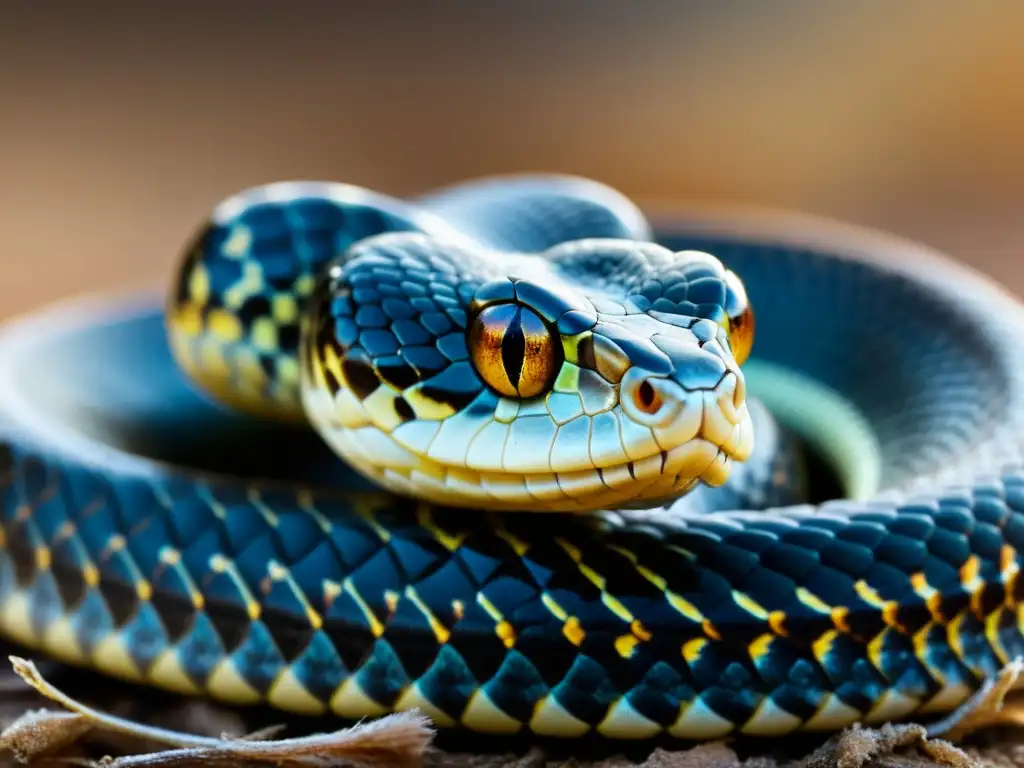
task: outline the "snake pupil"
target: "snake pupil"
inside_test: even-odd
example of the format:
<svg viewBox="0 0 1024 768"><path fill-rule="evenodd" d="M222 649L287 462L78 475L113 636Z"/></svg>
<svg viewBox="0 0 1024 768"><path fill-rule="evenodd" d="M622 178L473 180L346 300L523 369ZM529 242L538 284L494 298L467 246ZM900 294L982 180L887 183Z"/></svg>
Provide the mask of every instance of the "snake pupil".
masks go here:
<svg viewBox="0 0 1024 768"><path fill-rule="evenodd" d="M517 308L506 329L501 344L502 363L509 381L515 385L519 383L525 358L526 340L522 325L522 310Z"/></svg>
<svg viewBox="0 0 1024 768"><path fill-rule="evenodd" d="M486 307L474 318L469 335L468 344L475 368L483 380L502 396L512 398L531 398L543 394L554 380L562 361L560 355L561 349L542 319L529 307L511 303L502 303Z"/></svg>

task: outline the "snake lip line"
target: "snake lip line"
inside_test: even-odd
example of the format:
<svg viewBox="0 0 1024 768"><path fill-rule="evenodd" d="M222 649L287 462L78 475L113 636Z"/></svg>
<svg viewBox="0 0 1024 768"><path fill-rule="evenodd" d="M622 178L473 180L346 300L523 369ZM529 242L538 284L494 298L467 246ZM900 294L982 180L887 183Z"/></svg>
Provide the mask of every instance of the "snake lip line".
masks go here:
<svg viewBox="0 0 1024 768"><path fill-rule="evenodd" d="M718 486L727 481L733 461L750 455L754 438L739 376L727 371L716 386L679 392L680 408L661 432L655 431L652 436L664 435L669 447L663 449L656 438L643 453L634 453L627 461L597 461L592 450L590 466L556 463L549 452L544 462L518 451L509 431L500 462L485 462L483 456L469 455L467 462L455 466L434 458L444 453L434 445L445 433L435 427L428 442L416 444L405 438L400 427L385 440L366 418L341 420L337 410L317 400L324 395L316 392L308 406L312 412L322 413L331 443L347 455L351 463L373 479L403 494L417 496L416 488L429 487L437 501L454 506L470 506L481 503L511 511L534 509L539 502L552 511L576 511L597 504L643 506L645 501L630 502L638 488L646 488L653 500L671 496L699 481ZM628 423L623 416L607 422L608 433L619 440L617 431ZM598 421L591 424L590 441L608 439L597 433ZM391 457L386 465L381 464L381 456ZM576 500L585 491L585 504ZM740 408L735 407L736 398L741 398ZM508 457L518 460L514 466Z"/></svg>

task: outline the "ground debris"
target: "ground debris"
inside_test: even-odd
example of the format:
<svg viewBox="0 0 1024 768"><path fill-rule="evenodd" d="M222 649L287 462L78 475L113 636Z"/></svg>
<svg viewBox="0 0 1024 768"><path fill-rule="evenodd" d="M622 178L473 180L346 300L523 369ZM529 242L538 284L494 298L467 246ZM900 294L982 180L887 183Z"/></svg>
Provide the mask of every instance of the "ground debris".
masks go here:
<svg viewBox="0 0 1024 768"><path fill-rule="evenodd" d="M0 736L0 753L10 751L17 761L26 763L42 756L55 753L76 743L92 729L92 724L88 719L78 714L45 710L29 710L5 727Z"/></svg>
<svg viewBox="0 0 1024 768"><path fill-rule="evenodd" d="M278 740L266 738L274 734L271 728L241 737L199 735L147 724L97 710L78 701L46 680L33 663L13 655L10 659L16 673L42 696L65 707L66 713L43 710L26 712L8 725L0 735L0 746L18 762L27 763L44 756L51 756L78 742L89 733L99 732L162 748L155 751L144 750L116 757L104 755L99 761L79 756L74 762L113 768L136 766L150 768L176 768L197 765L267 765L309 768L331 765L410 767L419 765L433 737L433 730L428 720L415 712L401 713L336 731Z"/></svg>
<svg viewBox="0 0 1024 768"><path fill-rule="evenodd" d="M873 766L945 766L952 768L972 768L979 764L959 748L946 741L928 738L926 728L917 724L887 725L876 728L853 726L829 741L816 751L797 764L799 768L866 768Z"/></svg>
<svg viewBox="0 0 1024 768"><path fill-rule="evenodd" d="M787 747L787 739L762 748L742 748L729 740L690 747L659 747L638 756L613 754L550 757L541 747L495 754L460 749L457 741L445 750L432 744L433 732L428 722L413 713L337 731L329 724L323 733L283 739L278 726L243 711L206 701L166 695L152 696L148 690L112 682L97 687L95 675L71 671L60 665L46 665L45 676L32 663L13 657L11 671L0 673L0 768L83 766L90 768L191 768L195 766L294 766L300 768L327 766L422 766L426 768L978 768L1024 768L1024 729L1005 726L1022 723L1016 711L1008 713L1020 668L1013 665L955 714L932 726L894 725L871 728L858 726L803 746ZM88 705L66 692L88 692ZM288 731L303 732L301 723L289 722ZM57 702L63 709L44 709Z"/></svg>

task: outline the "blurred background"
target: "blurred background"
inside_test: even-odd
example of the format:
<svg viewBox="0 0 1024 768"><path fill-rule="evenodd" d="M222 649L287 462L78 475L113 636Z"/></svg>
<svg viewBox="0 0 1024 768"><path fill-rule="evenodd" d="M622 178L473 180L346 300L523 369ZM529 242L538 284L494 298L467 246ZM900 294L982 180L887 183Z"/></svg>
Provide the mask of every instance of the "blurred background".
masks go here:
<svg viewBox="0 0 1024 768"><path fill-rule="evenodd" d="M399 195L486 173L528 170L564 171L598 178L639 199L674 198L797 209L894 231L940 248L1024 291L1024 2L1013 0L861 0L855 3L651 0L552 0L405 2L201 2L7 3L0 28L0 233L0 317L70 294L165 279L184 239L218 200L248 185L292 177L343 180Z"/></svg>

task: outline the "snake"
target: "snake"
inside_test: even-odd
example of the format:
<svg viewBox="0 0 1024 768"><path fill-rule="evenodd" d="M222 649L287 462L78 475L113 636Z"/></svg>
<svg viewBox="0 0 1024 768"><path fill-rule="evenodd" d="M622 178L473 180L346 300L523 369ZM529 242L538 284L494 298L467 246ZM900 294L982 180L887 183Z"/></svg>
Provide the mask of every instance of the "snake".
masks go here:
<svg viewBox="0 0 1024 768"><path fill-rule="evenodd" d="M132 682L238 706L267 705L294 714L358 719L416 708L441 728L536 737L695 740L819 731L951 713L1024 652L1024 467L1024 306L1000 285L924 246L846 225L802 216L669 205L641 207L601 182L569 176L515 175L474 180L405 200L335 182L273 182L226 197L186 243L167 292L76 300L4 324L0 341L0 634L55 659Z"/></svg>

